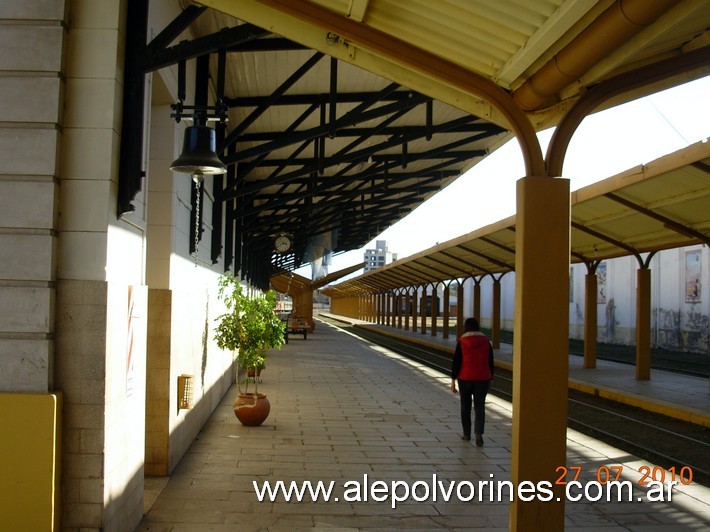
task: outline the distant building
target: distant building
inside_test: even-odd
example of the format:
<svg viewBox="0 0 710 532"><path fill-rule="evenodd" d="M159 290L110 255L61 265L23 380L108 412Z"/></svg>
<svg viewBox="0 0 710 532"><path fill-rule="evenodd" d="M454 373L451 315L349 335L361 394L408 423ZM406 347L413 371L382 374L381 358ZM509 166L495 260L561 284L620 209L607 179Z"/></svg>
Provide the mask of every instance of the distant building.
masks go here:
<svg viewBox="0 0 710 532"><path fill-rule="evenodd" d="M365 266L364 271L367 272L391 263L397 260L397 254L390 252L387 245L387 241L383 240L376 240L376 249L368 249L365 251L364 258Z"/></svg>

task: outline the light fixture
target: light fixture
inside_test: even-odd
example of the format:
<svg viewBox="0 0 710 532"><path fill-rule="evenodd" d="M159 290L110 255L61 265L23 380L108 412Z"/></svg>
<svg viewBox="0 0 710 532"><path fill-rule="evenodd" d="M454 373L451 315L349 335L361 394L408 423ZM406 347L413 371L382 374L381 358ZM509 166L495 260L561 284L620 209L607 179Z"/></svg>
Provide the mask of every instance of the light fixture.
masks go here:
<svg viewBox="0 0 710 532"><path fill-rule="evenodd" d="M186 128L184 138L183 148L179 157L171 164L170 169L174 172L180 172L192 174L195 181L200 183L204 175L222 174L226 173L226 166L219 158L216 153L216 136L214 130L206 125L206 116L201 113L194 113L194 125Z"/></svg>

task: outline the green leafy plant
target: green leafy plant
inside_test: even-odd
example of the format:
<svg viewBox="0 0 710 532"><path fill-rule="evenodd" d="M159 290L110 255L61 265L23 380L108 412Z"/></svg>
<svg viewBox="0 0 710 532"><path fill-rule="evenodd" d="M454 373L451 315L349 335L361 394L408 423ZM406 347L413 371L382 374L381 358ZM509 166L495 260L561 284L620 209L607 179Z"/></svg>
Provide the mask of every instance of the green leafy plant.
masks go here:
<svg viewBox="0 0 710 532"><path fill-rule="evenodd" d="M272 290L261 292L252 297L246 295L240 282L229 272L220 277L218 295L219 299L224 302L227 311L216 319L215 338L217 344L220 348L237 352L238 366L245 368L244 393L248 393L249 382L248 373L251 368L255 372L263 367L268 354L267 349L280 348L284 343L284 324L273 311L276 305L276 293ZM254 379L255 389L254 394L258 392L258 379ZM242 393L241 383L237 377L239 393Z"/></svg>

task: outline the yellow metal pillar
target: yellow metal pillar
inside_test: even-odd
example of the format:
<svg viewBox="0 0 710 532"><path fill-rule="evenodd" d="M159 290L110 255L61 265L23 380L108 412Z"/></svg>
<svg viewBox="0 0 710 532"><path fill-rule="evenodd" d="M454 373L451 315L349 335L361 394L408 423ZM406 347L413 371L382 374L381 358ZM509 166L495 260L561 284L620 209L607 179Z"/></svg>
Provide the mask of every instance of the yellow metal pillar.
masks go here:
<svg viewBox="0 0 710 532"><path fill-rule="evenodd" d="M412 331L415 332L417 331L418 309L418 304L417 291L415 288L412 297Z"/></svg>
<svg viewBox="0 0 710 532"><path fill-rule="evenodd" d="M397 312L396 312L398 297L396 293L390 293L388 299L388 310L390 317L390 325L393 329L397 327Z"/></svg>
<svg viewBox="0 0 710 532"><path fill-rule="evenodd" d="M402 330L403 322L403 318L402 305L403 297L401 293L397 293L395 297L395 314L397 321L397 328Z"/></svg>
<svg viewBox="0 0 710 532"><path fill-rule="evenodd" d="M464 289L463 282L459 282L457 289L457 309L456 338L460 337L463 333L464 325Z"/></svg>
<svg viewBox="0 0 710 532"><path fill-rule="evenodd" d="M392 293L387 292L384 297L384 302L385 308L384 306L385 324L388 326L392 326L392 314L391 310L392 302Z"/></svg>
<svg viewBox="0 0 710 532"><path fill-rule="evenodd" d="M516 496L510 510L510 531L564 530L564 486L556 484L559 474L557 468L566 464L566 440L568 373L568 312L570 237L570 193L568 180L545 177L525 177L517 182L516 242L515 331L513 372L513 407L511 479L516 487L526 480L535 484L544 482L554 493L551 501L532 500L525 501Z"/></svg>
<svg viewBox="0 0 710 532"><path fill-rule="evenodd" d="M449 338L449 330L450 308L450 295L449 286L445 286L444 290L443 305L443 319L442 338L447 339Z"/></svg>
<svg viewBox="0 0 710 532"><path fill-rule="evenodd" d="M649 380L651 376L650 373L650 347L651 333L650 329L651 319L651 270L647 267L642 267L637 270L637 301L636 324L636 379L641 380Z"/></svg>
<svg viewBox="0 0 710 532"><path fill-rule="evenodd" d="M427 289L425 285L422 290L421 302L420 306L421 324L421 329L420 327L421 334L426 334L427 326L426 328L427 308Z"/></svg>
<svg viewBox="0 0 710 532"><path fill-rule="evenodd" d="M390 294L384 293L381 300L382 324L388 326L389 324L389 313L388 309L389 295Z"/></svg>
<svg viewBox="0 0 710 532"><path fill-rule="evenodd" d="M410 323L411 296L409 291L407 290L405 294L405 305L403 310L404 318L404 329L409 331Z"/></svg>
<svg viewBox="0 0 710 532"><path fill-rule="evenodd" d="M501 309L501 285L500 278L493 277L493 297L492 320L492 335L491 342L494 349L500 348Z"/></svg>
<svg viewBox="0 0 710 532"><path fill-rule="evenodd" d="M434 285L432 289L431 308L431 336L433 337L437 336L438 332L438 319L439 301L438 294L437 285Z"/></svg>
<svg viewBox="0 0 710 532"><path fill-rule="evenodd" d="M596 271L594 270L587 274L585 280L585 307L584 330L584 368L592 369L596 368L597 342L597 293L598 287Z"/></svg>
<svg viewBox="0 0 710 532"><path fill-rule="evenodd" d="M474 278L473 299L473 316L480 324L481 304L481 291L480 280L476 281Z"/></svg>

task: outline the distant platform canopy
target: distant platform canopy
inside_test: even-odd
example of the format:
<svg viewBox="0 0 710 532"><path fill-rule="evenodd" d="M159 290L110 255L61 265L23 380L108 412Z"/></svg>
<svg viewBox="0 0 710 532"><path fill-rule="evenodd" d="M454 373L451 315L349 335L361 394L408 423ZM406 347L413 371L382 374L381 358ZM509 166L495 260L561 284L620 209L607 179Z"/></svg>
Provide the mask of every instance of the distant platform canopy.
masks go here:
<svg viewBox="0 0 710 532"><path fill-rule="evenodd" d="M591 264L606 259L631 255L642 261L645 253L696 244L710 244L710 141L704 141L573 192L572 199L571 262ZM347 297L448 280L514 271L516 218L513 216L360 276L326 288L322 292L331 297Z"/></svg>

